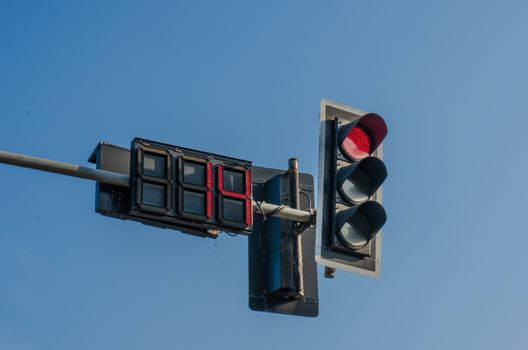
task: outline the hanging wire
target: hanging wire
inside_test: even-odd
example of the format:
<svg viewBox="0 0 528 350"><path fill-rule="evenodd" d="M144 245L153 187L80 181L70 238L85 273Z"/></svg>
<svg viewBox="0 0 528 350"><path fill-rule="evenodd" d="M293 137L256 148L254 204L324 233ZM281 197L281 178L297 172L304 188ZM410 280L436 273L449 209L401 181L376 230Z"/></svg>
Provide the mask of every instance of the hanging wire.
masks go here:
<svg viewBox="0 0 528 350"><path fill-rule="evenodd" d="M232 233L224 231L220 231L223 232L232 237L235 237L239 235L239 233Z"/></svg>
<svg viewBox="0 0 528 350"><path fill-rule="evenodd" d="M254 201L257 205L257 210L261 210L260 211L263 218L263 220L261 221L265 222L267 220L266 215L262 207L261 206L261 202L257 201L251 196L252 203Z"/></svg>

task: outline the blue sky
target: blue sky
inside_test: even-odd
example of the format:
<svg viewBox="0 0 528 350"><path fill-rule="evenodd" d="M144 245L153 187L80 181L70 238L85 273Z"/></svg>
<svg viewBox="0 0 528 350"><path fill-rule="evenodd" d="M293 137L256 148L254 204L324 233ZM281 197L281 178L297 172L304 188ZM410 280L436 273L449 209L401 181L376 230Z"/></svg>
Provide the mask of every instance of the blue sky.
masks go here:
<svg viewBox="0 0 528 350"><path fill-rule="evenodd" d="M0 149L86 165L86 160L99 140L125 146L136 136L251 160L258 165L285 169L289 157L298 157L301 171L317 174L319 101L324 97L383 115L390 127L383 154L390 174L384 186L384 205L390 218L384 228L382 274L377 280L339 272L334 280L319 279L320 317L312 319L253 312L247 308L247 240L223 235L215 241L103 217L94 212L94 183L0 164L0 304L0 349L178 349L243 348L488 349L526 349L528 314L525 248L528 243L523 200L528 194L525 143L528 66L528 5L522 1L327 1L206 2L148 1L0 1Z"/></svg>

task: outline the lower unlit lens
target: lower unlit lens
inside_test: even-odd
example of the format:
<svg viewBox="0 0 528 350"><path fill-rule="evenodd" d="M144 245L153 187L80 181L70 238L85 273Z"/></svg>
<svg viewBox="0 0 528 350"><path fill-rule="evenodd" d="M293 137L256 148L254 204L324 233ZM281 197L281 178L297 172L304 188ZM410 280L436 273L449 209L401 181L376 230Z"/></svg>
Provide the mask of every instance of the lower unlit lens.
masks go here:
<svg viewBox="0 0 528 350"><path fill-rule="evenodd" d="M360 213L356 212L350 219L345 222L339 231L339 236L341 240L348 248L353 249L359 249L363 247L368 243L371 232L371 228L365 216Z"/></svg>

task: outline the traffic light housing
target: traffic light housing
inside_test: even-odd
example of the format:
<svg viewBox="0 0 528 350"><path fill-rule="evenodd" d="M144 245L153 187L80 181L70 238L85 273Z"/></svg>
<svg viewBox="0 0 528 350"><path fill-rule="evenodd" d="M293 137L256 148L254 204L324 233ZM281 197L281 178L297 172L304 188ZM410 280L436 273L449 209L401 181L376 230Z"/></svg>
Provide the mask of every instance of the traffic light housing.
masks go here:
<svg viewBox="0 0 528 350"><path fill-rule="evenodd" d="M382 117L376 114L366 112L328 100L324 99L321 101L320 118L320 129L317 224L316 235L316 261L324 266L375 277L379 274L381 258L381 229L387 219L385 211L381 204L381 186L387 176L387 171L382 159L382 143L387 133L387 126Z"/></svg>

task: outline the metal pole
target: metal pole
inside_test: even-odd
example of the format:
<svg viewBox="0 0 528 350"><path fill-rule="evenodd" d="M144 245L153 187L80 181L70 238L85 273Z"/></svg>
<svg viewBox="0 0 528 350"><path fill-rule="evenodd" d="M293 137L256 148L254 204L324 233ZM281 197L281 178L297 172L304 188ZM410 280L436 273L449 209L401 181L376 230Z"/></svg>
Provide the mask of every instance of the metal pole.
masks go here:
<svg viewBox="0 0 528 350"><path fill-rule="evenodd" d="M304 297L303 262L302 251L302 239L300 234L297 234L297 227L298 223L293 223L292 232L292 241L294 249L294 258L297 286L297 297L303 299ZM298 160L292 157L289 161L289 165L288 169L290 180L290 188L291 206L295 209L300 209L300 191L298 167Z"/></svg>
<svg viewBox="0 0 528 350"><path fill-rule="evenodd" d="M42 158L34 157L10 152L0 151L0 163L4 163L13 165L23 167L50 172L57 173L69 176L93 180L109 184L126 187L129 187L129 177L124 175L108 171L90 168L62 162L54 161Z"/></svg>
<svg viewBox="0 0 528 350"><path fill-rule="evenodd" d="M296 209L300 209L300 195L298 167L298 160L295 158L291 158L288 163L289 165L288 169L290 177L290 185L291 203L291 207Z"/></svg>
<svg viewBox="0 0 528 350"><path fill-rule="evenodd" d="M2 163L60 174L80 178L87 179L118 186L129 187L129 176L113 172L85 167L73 164L61 162L9 152L4 151L0 151L0 163ZM307 223L311 222L313 213L295 209L285 206L280 206L268 203L253 201L253 210L264 214L298 222Z"/></svg>
<svg viewBox="0 0 528 350"><path fill-rule="evenodd" d="M312 222L312 213L307 211L299 210L283 205L277 205L264 202L258 202L253 199L253 211L260 213L264 212L265 215L275 216L284 219L304 223L308 223Z"/></svg>

